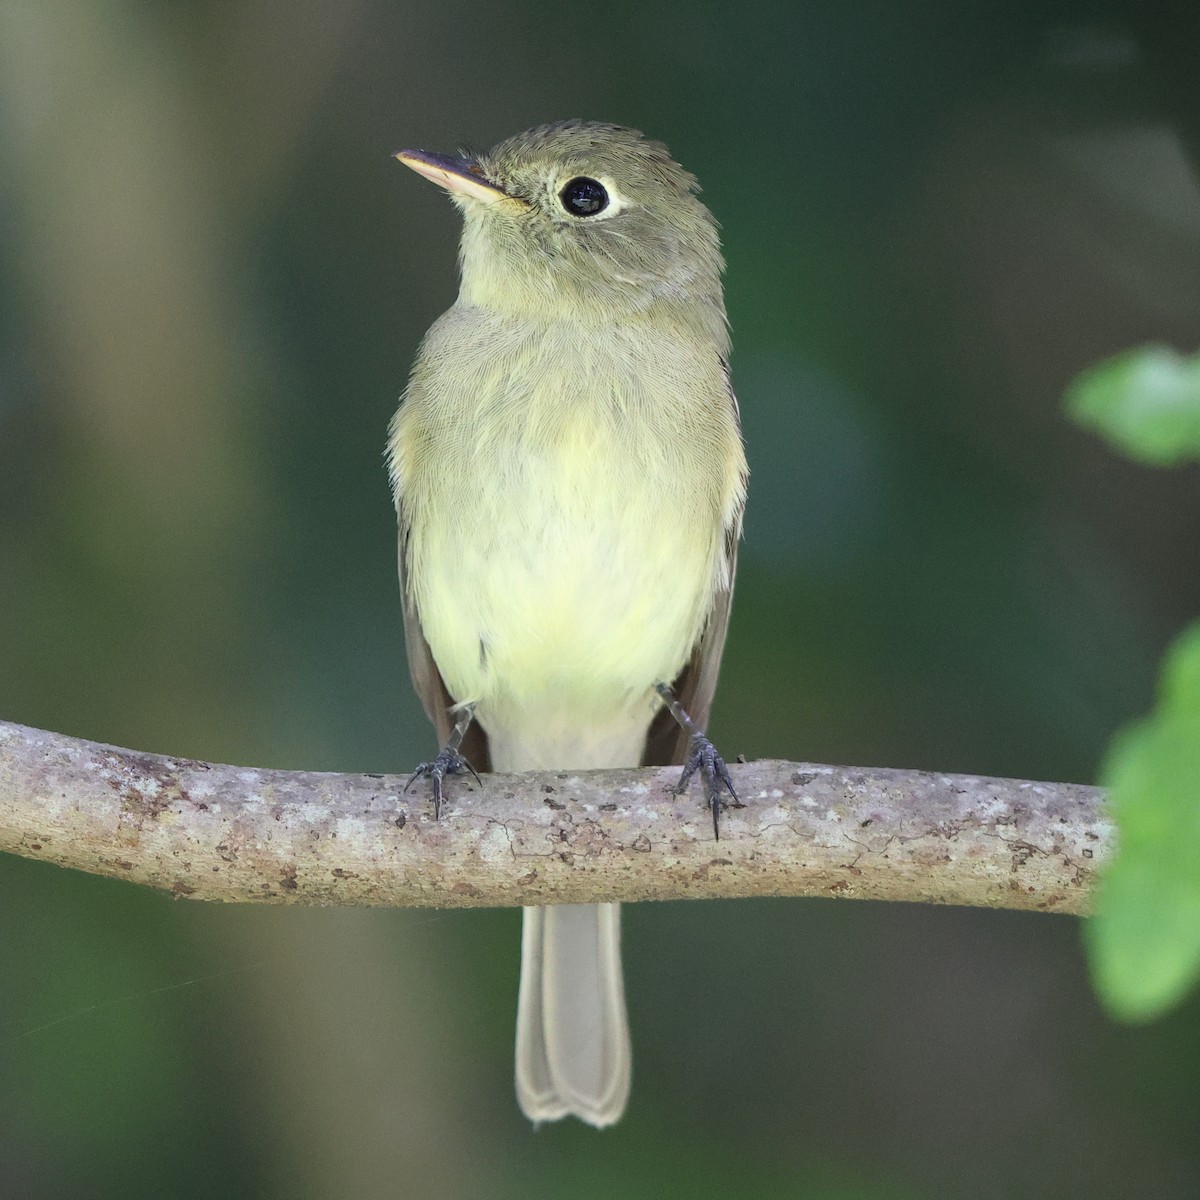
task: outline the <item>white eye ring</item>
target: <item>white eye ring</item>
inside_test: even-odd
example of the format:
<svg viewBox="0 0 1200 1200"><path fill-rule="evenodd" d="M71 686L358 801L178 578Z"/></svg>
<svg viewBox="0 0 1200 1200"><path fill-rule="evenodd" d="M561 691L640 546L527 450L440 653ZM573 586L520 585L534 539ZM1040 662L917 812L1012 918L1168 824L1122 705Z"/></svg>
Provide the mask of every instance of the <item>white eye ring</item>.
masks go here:
<svg viewBox="0 0 1200 1200"><path fill-rule="evenodd" d="M549 189L555 207L573 221L595 222L614 216L630 206L630 202L622 195L609 177L575 173L549 182Z"/></svg>

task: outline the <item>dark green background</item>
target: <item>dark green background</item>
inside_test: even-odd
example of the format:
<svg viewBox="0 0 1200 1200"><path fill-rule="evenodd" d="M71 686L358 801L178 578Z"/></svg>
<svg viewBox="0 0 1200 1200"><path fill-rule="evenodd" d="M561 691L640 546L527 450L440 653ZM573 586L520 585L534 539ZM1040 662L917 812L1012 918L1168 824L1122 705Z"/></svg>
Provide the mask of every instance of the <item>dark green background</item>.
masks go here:
<svg viewBox="0 0 1200 1200"><path fill-rule="evenodd" d="M1089 781L1113 729L1149 706L1160 649L1200 607L1200 474L1134 468L1064 422L1059 396L1076 371L1104 355L1151 338L1194 350L1200 325L1200 199L1192 58L1200 33L1181 5L874 3L739 6L704 3L136 3L0 4L0 716L149 751L260 765L400 772L433 747L405 670L382 440L422 330L453 298L457 219L442 195L388 158L399 146L485 146L527 125L572 115L633 124L663 139L698 177L724 228L735 363L753 477L738 595L712 732L726 753ZM1056 917L827 901L641 905L626 912L626 968L637 1066L628 1116L603 1135L570 1123L531 1133L511 1098L518 914L269 910L201 906L11 858L0 861L0 1193L6 1197L696 1196L852 1198L1189 1198L1200 1194L1200 1004L1140 1031L1109 1024L1089 993L1076 921Z"/></svg>

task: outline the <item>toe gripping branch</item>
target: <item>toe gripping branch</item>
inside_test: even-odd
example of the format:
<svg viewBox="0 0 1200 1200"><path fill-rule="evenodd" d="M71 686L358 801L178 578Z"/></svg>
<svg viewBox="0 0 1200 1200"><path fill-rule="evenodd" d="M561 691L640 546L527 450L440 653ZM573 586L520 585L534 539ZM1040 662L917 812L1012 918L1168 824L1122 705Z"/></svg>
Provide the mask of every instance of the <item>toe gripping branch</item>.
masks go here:
<svg viewBox="0 0 1200 1200"><path fill-rule="evenodd" d="M417 778L426 777L431 780L436 819L440 819L443 795L442 783L444 776L468 771L482 787L481 781L473 765L458 751L474 716L475 704L467 704L460 709L453 729L447 743L432 761L419 763L403 789L406 793Z"/></svg>
<svg viewBox="0 0 1200 1200"><path fill-rule="evenodd" d="M711 812L715 839L719 840L719 820L721 811L732 803L733 807L741 807L725 763L713 744L697 726L681 705L669 685L661 682L654 686L674 719L690 737L689 751L681 776L672 791L676 796L686 793L691 777L699 770L703 782L705 801Z"/></svg>

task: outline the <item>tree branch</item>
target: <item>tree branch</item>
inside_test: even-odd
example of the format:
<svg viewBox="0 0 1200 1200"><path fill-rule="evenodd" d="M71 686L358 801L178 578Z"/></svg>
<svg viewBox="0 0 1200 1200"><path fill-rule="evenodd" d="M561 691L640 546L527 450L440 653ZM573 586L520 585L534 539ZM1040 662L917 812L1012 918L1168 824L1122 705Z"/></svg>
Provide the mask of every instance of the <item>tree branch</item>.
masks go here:
<svg viewBox="0 0 1200 1200"><path fill-rule="evenodd" d="M1114 852L1114 832L1098 788L957 775L764 761L730 766L743 806L726 812L718 843L698 794L672 796L679 768L485 775L483 788L457 777L450 783L444 817L435 822L423 785L405 795L403 777L330 774L235 767L139 753L0 721L0 850L148 885L195 899L313 904L457 907L754 896L837 896L1086 913L1095 869Z"/></svg>

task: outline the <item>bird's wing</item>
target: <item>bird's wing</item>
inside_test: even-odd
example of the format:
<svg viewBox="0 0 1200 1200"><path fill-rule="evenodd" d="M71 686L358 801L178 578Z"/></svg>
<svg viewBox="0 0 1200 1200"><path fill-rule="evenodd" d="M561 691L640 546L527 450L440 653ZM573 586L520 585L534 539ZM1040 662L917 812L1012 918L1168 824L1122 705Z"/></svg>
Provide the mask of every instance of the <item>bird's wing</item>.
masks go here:
<svg viewBox="0 0 1200 1200"><path fill-rule="evenodd" d="M703 632L688 662L671 685L680 704L701 731L707 728L728 626L733 590L733 573L736 567L737 533L732 530L727 532L725 553L729 571L729 586L716 594ZM657 715L649 730L642 765L660 765L681 764L686 760L690 736L678 726L665 707Z"/></svg>
<svg viewBox="0 0 1200 1200"><path fill-rule="evenodd" d="M701 731L707 728L729 621L744 507L744 499L732 513L724 531L724 577L729 583L715 593L707 622L688 662L671 685L680 704ZM642 765L668 765L685 763L689 747L689 738L664 707L657 715L649 730ZM740 414L735 394L729 386L728 396L740 429ZM728 366L723 363L728 386Z"/></svg>
<svg viewBox="0 0 1200 1200"><path fill-rule="evenodd" d="M408 583L407 548L409 530L401 499L397 506L399 525L398 548L398 565L407 656L414 689L436 730L439 747L445 746L450 736L454 722L450 711L455 702L448 691L423 633L417 608ZM490 754L486 734L478 722L473 722L464 739L460 751L478 772L490 771Z"/></svg>

